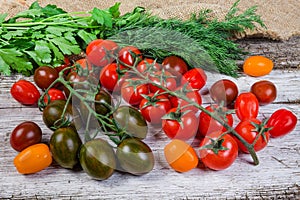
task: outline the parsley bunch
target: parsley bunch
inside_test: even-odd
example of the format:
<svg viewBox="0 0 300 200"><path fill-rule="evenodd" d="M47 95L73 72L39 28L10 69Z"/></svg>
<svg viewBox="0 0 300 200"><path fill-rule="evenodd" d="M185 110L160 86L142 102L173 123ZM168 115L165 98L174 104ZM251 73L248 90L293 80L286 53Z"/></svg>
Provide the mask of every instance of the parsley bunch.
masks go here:
<svg viewBox="0 0 300 200"><path fill-rule="evenodd" d="M208 70L212 70L215 66L219 72L233 76L237 76L237 69L236 60L240 59L245 52L241 49L233 41L229 40L236 32L242 32L246 29L253 29L257 23L264 27L264 25L259 16L255 14L256 7L252 7L241 14L237 15L237 7L239 0L231 8L223 21L219 21L216 19L210 19L209 10L203 10L198 15L194 14L189 20L169 19L163 19L152 15L143 8L139 7L135 8L132 12L121 15L119 9L120 3L116 3L113 7L103 10L96 8L90 11L80 12L67 12L54 5L49 5L42 7L36 2L31 5L29 9L21 12L6 21L7 14L0 14L0 74L9 75L13 72L17 72L26 75L30 75L36 67L44 65L57 66L63 63L64 56L78 54L84 50L89 42L97 38L110 39L115 40L120 46L124 45L134 45L143 50L146 54L159 60L170 54L176 54L184 58L191 67L202 67ZM193 60L192 57L196 53L201 53L200 60ZM163 44L165 46L157 47L150 44ZM207 54L211 61L206 60ZM194 66L200 62L201 66Z"/></svg>

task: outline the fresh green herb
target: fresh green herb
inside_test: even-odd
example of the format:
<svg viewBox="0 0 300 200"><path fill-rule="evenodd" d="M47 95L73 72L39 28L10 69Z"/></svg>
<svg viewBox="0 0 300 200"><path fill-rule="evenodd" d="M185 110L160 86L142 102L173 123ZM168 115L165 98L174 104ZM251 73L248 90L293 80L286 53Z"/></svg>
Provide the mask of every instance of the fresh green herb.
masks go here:
<svg viewBox="0 0 300 200"><path fill-rule="evenodd" d="M211 19L209 10L203 10L198 15L194 14L189 20L169 19L162 19L145 11L145 9L140 7L135 8L132 12L121 15L119 10L120 2L107 9L101 10L95 7L92 11L80 12L67 12L53 5L49 5L42 7L36 2L31 5L29 9L19 13L6 21L7 14L0 14L0 74L9 75L13 72L18 72L27 75L32 74L35 67L42 65L58 66L63 62L64 56L78 54L85 49L88 43L97 38L111 39L117 41L121 45L135 45L139 48L144 51L146 55L154 57L161 61L166 55L175 54L184 58L191 67L201 67L208 70L217 70L222 73L233 76L237 76L237 69L236 60L239 60L244 53L233 41L229 40L235 33L245 31L245 29L252 29L258 24L265 27L259 16L255 14L256 7L252 7L241 14L237 15L238 0L231 8L223 21L219 21L216 19Z"/></svg>

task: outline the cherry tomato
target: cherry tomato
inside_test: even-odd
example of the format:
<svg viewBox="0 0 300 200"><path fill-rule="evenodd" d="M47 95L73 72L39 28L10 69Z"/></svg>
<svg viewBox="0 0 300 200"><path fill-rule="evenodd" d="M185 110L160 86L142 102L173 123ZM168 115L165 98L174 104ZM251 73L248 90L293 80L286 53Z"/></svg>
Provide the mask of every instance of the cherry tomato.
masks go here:
<svg viewBox="0 0 300 200"><path fill-rule="evenodd" d="M146 58L140 62L139 63L136 68L137 68L137 70L141 73L146 73L150 71L152 72L153 71L159 71L161 68L160 64L158 64L155 60L148 58Z"/></svg>
<svg viewBox="0 0 300 200"><path fill-rule="evenodd" d="M10 92L14 99L16 100L20 103L26 105L33 105L37 103L39 98L40 98L40 93L34 84L26 80L20 80L13 84L13 85L10 90Z"/></svg>
<svg viewBox="0 0 300 200"><path fill-rule="evenodd" d="M181 80L181 85L183 85L187 83L189 84L189 86L196 90L199 90L204 87L205 83L206 85L207 78L206 74L203 69L199 68L195 68L186 72L183 76Z"/></svg>
<svg viewBox="0 0 300 200"><path fill-rule="evenodd" d="M233 103L237 97L238 95L238 88L236 84L232 81L227 79L222 79L217 81L211 86L211 87L209 91L210 95L214 102L215 102L218 104L224 103L222 104L225 106L227 106Z"/></svg>
<svg viewBox="0 0 300 200"><path fill-rule="evenodd" d="M102 67L112 63L114 60L114 59L113 55L118 48L118 45L114 42L110 40L106 40L98 39L89 43L86 49L86 52L87 58L93 65L98 66L102 66Z"/></svg>
<svg viewBox="0 0 300 200"><path fill-rule="evenodd" d="M241 120L253 118L256 118L258 115L259 107L259 103L256 97L253 93L249 92L244 92L246 93L241 93L237 98L234 105L236 112L237 117Z"/></svg>
<svg viewBox="0 0 300 200"><path fill-rule="evenodd" d="M55 88L50 88L47 93L44 97L44 102L46 105L52 101L57 100L66 100L66 98L63 92L62 91Z"/></svg>
<svg viewBox="0 0 300 200"><path fill-rule="evenodd" d="M116 63L113 63L106 66L101 70L100 75L100 81L101 85L109 91L112 92L119 92L121 88L121 87L125 80L126 74L120 74L118 69L119 69Z"/></svg>
<svg viewBox="0 0 300 200"><path fill-rule="evenodd" d="M195 112L195 113L198 112L199 109L196 107L192 105L188 106L190 103L182 99L175 96L170 96L169 98L172 105L172 107L176 107L177 108L179 104L183 111L189 110ZM180 87L175 90L182 95L186 96L188 99L194 102L199 105L203 104L202 103L202 99L201 96L198 91L185 91L181 88L183 87Z"/></svg>
<svg viewBox="0 0 300 200"><path fill-rule="evenodd" d="M137 58L138 59L142 59L141 51L137 48L133 46L128 46L124 47L119 51L118 56L121 65L120 68L123 69L128 67L129 66L133 66Z"/></svg>
<svg viewBox="0 0 300 200"><path fill-rule="evenodd" d="M269 59L263 56L249 56L245 61L243 65L243 69L244 73L250 76L258 77L259 76L263 76L268 74L272 71L274 63Z"/></svg>
<svg viewBox="0 0 300 200"><path fill-rule="evenodd" d="M271 82L266 80L262 80L255 83L251 86L251 91L257 98L260 105L266 105L271 103L276 99L277 93L276 86Z"/></svg>
<svg viewBox="0 0 300 200"><path fill-rule="evenodd" d="M242 121L235 127L235 131L245 140L250 144L252 144L256 139L257 136L258 138L254 145L254 149L255 151L259 151L266 147L268 143L269 139L269 134L268 130L266 130L267 127L262 127L262 126L261 122L257 119L253 118L251 119L247 119ZM241 151L246 152L244 153L249 153L249 152L245 146L236 138L235 138ZM259 136L258 137L259 132L263 133ZM265 130L261 130L261 129L265 129Z"/></svg>
<svg viewBox="0 0 300 200"><path fill-rule="evenodd" d="M162 119L161 119L171 108L171 104L168 98L164 95L155 95L154 93L150 93L147 97L142 100L139 107L142 114L145 119L152 124L157 125L162 123Z"/></svg>
<svg viewBox="0 0 300 200"><path fill-rule="evenodd" d="M42 132L40 128L36 123L29 121L25 121L15 127L11 134L10 139L10 143L13 149L20 152L21 151L30 146L34 144L40 143L42 138Z"/></svg>
<svg viewBox="0 0 300 200"><path fill-rule="evenodd" d="M161 85L172 91L176 89L176 80L173 75L169 72L162 70L164 71L158 71L153 74L155 75L150 76L150 80L159 85ZM151 92L154 93L158 91L160 93L164 92L164 90L152 84L150 84L149 87Z"/></svg>
<svg viewBox="0 0 300 200"><path fill-rule="evenodd" d="M270 117L267 123L267 126L271 128L272 128L269 132L272 137L280 137L285 135L293 131L296 126L297 122L297 118L295 114L289 110L285 109L280 109L276 111L270 116Z"/></svg>
<svg viewBox="0 0 300 200"><path fill-rule="evenodd" d="M177 76L178 75L180 74L181 75L185 74L188 70L188 66L185 61L181 58L177 56L168 56L163 60L162 65L165 70L168 71Z"/></svg>
<svg viewBox="0 0 300 200"><path fill-rule="evenodd" d="M168 111L167 116L164 116L163 120L162 121L162 128L164 132L169 138L174 139L188 140L194 137L196 134L198 127L198 119L195 114L194 112L185 112L177 111L177 108L173 108Z"/></svg>
<svg viewBox="0 0 300 200"><path fill-rule="evenodd" d="M34 73L34 81L38 87L42 89L43 90L47 89L58 77L58 73L54 68L47 66L41 66L36 69Z"/></svg>
<svg viewBox="0 0 300 200"><path fill-rule="evenodd" d="M224 126L207 114L206 113L202 111L200 114L199 119L199 127L198 132L201 136L205 136L213 132L220 131L220 132L224 132L227 130ZM228 112L227 108L218 106L216 105L210 105L205 108L205 109L210 112L218 116L225 122L229 125L232 126L233 124L233 119L232 114L228 113Z"/></svg>
<svg viewBox="0 0 300 200"><path fill-rule="evenodd" d="M148 84L141 84L141 79L136 78L132 78L132 79L125 81L122 85L121 91L121 95L124 100L131 105L139 105L143 98L142 94L143 95L145 95L149 94L149 89Z"/></svg>
<svg viewBox="0 0 300 200"><path fill-rule="evenodd" d="M38 144L32 145L28 147L19 153L14 159L14 164L18 172L22 174L31 174L36 173L48 167L52 163L52 159L51 154L49 148L46 144L40 143Z"/></svg>
<svg viewBox="0 0 300 200"><path fill-rule="evenodd" d="M81 69L79 70L87 70L91 71L92 69L92 64L89 60L85 58L82 58L78 60L74 63L74 67L78 67L75 65L80 65Z"/></svg>
<svg viewBox="0 0 300 200"><path fill-rule="evenodd" d="M211 169L216 170L222 170L227 168L231 166L236 159L238 155L238 146L234 138L227 134L223 135L221 131L217 131L209 134L204 138L200 144L200 148L201 148L199 152L201 161L202 161L204 165Z"/></svg>
<svg viewBox="0 0 300 200"><path fill-rule="evenodd" d="M191 170L197 167L198 163L198 157L195 151L190 145L183 141L182 140L174 139L164 147L164 155L168 163L175 171L180 172L186 172Z"/></svg>

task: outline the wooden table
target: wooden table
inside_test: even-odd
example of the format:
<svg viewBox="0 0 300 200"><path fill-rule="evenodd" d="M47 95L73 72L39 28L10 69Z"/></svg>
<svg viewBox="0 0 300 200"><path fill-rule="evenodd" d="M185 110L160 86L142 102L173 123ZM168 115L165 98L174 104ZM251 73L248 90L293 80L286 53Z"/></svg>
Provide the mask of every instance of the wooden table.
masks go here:
<svg viewBox="0 0 300 200"><path fill-rule="evenodd" d="M145 141L153 150L156 161L154 171L142 176L134 176L126 174L116 173L106 181L94 181L82 171L76 172L53 165L37 174L29 175L22 175L18 174L13 164L13 160L17 153L10 147L9 140L10 134L14 127L26 120L33 120L42 127L44 141L48 140L52 132L43 125L41 114L36 107L24 107L11 98L9 91L11 86L16 80L24 77L17 75L10 77L0 76L0 175L1 179L0 186L0 198L5 199L205 199L265 199L300 199L300 144L299 140L300 122L300 68L286 69L279 69L273 70L269 75L257 78L242 76L237 79L231 79L237 83L241 92L247 91L254 82L264 79L270 80L276 84L278 92L278 97L274 103L260 108L260 118L268 116L277 109L284 107L296 113L298 120L297 128L290 134L283 138L271 139L267 148L257 154L261 163L257 166L250 164L251 160L249 155L240 153L236 162L228 169L221 171L214 171L201 167L186 173L178 173L173 171L166 162L162 151L164 146L168 141L161 132L150 134ZM287 49L281 47L282 43L269 41L261 42L249 40L241 44L254 54L262 51L270 57L284 58L281 53ZM210 76L207 87L223 75L212 78ZM299 57L293 57L296 61L289 64L299 65ZM271 48L265 51L265 47L272 47L279 48L272 53ZM288 66L288 62L279 62L278 65ZM209 102L208 95L203 96L205 103ZM295 49L299 51L299 38ZM255 44L259 46L264 48L253 48ZM32 76L25 79L32 80Z"/></svg>

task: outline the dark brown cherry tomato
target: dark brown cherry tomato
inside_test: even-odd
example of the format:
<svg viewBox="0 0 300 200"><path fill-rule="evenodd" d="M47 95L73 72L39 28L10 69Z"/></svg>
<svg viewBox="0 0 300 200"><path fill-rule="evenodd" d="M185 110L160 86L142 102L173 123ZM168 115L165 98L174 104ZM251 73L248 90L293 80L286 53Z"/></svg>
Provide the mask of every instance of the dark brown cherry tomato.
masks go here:
<svg viewBox="0 0 300 200"><path fill-rule="evenodd" d="M20 152L26 148L34 144L40 143L42 138L42 132L40 128L36 123L30 121L26 121L22 123L15 127L11 134L10 139L10 143L13 149Z"/></svg>
<svg viewBox="0 0 300 200"><path fill-rule="evenodd" d="M260 105L266 105L271 103L275 100L277 95L277 91L276 86L271 82L266 80L262 80L255 83L251 86L251 91L257 98Z"/></svg>
<svg viewBox="0 0 300 200"><path fill-rule="evenodd" d="M209 91L210 95L214 102L215 102L218 104L224 103L222 104L225 106L227 106L233 103L237 97L238 95L238 88L236 84L232 81L227 79L223 79L214 83L211 87Z"/></svg>
<svg viewBox="0 0 300 200"><path fill-rule="evenodd" d="M34 84L26 80L20 80L13 84L13 85L10 90L10 92L14 99L18 101L20 103L26 105L33 105L37 103L39 98L40 98L40 93Z"/></svg>
<svg viewBox="0 0 300 200"><path fill-rule="evenodd" d="M185 61L181 58L177 56L168 56L163 60L162 65L165 70L170 72L175 75L181 75L185 74L188 70L188 66Z"/></svg>
<svg viewBox="0 0 300 200"><path fill-rule="evenodd" d="M34 81L38 87L42 89L43 90L47 89L58 77L58 72L54 68L47 66L41 66L36 69L34 73Z"/></svg>

